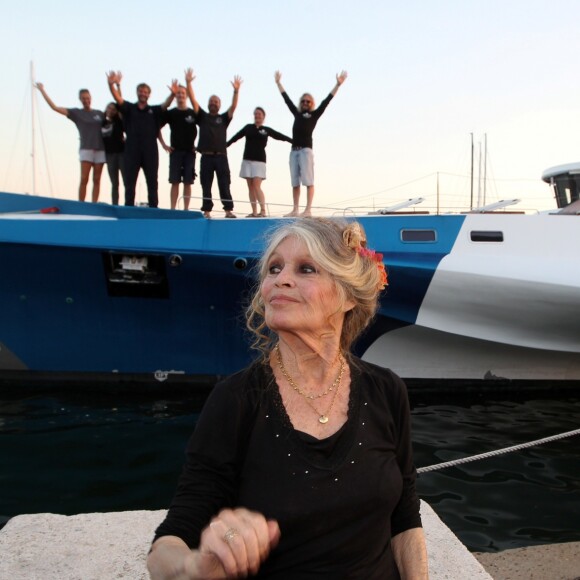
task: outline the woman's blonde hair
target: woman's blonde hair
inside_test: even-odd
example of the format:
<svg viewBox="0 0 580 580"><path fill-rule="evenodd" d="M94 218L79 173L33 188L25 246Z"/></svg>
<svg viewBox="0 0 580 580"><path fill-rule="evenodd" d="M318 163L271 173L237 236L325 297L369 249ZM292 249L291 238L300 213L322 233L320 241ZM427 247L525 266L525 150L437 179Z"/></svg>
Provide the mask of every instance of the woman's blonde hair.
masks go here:
<svg viewBox="0 0 580 580"><path fill-rule="evenodd" d="M267 240L266 250L257 266L257 284L251 302L246 311L246 325L254 337L252 347L260 351L266 359L277 338L266 326L264 304L261 293L261 285L267 274L271 255L285 238L293 237L304 243L313 259L318 265L328 272L334 281L341 302L340 307L347 301L353 301L355 306L345 314L340 343L341 352L348 353L355 340L367 326L377 311L379 291L384 287L383 272L375 259L369 257L369 252L360 251L366 248L366 237L363 229L359 222L315 217L301 219L285 224L271 232Z"/></svg>
<svg viewBox="0 0 580 580"><path fill-rule="evenodd" d="M309 93L305 93L301 95L301 96L298 103L298 109L300 109L301 101L306 97L308 97L311 101L311 110L314 110L316 106L316 104L313 96Z"/></svg>

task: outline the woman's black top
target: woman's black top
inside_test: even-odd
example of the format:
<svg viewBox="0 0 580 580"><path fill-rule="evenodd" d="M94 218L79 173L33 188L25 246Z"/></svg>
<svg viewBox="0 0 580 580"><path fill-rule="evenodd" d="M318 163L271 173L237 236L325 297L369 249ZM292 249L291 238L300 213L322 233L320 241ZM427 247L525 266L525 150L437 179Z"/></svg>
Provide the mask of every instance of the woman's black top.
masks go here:
<svg viewBox="0 0 580 580"><path fill-rule="evenodd" d="M280 542L260 568L259 578L291 579L352 578L369 580L399 578L391 549L391 538L403 531L421 526L410 438L410 416L405 384L391 371L353 358L351 362L351 387L347 422L339 431L326 439L319 440L293 428L284 407L270 368L258 362L218 384L208 398L187 449L187 461L166 519L156 531L156 538L167 535L180 536L192 549L198 546L202 530L222 508L243 506L278 521L281 531Z"/></svg>

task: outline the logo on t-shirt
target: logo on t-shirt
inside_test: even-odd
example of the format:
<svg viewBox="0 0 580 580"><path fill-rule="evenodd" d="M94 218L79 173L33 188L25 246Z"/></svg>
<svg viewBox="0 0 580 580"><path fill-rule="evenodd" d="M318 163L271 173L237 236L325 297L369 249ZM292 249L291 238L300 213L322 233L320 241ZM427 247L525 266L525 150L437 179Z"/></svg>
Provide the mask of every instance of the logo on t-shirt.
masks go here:
<svg viewBox="0 0 580 580"><path fill-rule="evenodd" d="M223 122L221 117L218 117L215 119L215 123L219 125L219 124L223 124L221 123Z"/></svg>
<svg viewBox="0 0 580 580"><path fill-rule="evenodd" d="M185 116L185 121L190 124L195 123L195 119L190 115L186 117Z"/></svg>
<svg viewBox="0 0 580 580"><path fill-rule="evenodd" d="M311 118L312 115L308 112L303 112L302 114L303 118L307 119Z"/></svg>
<svg viewBox="0 0 580 580"><path fill-rule="evenodd" d="M262 135L266 135L268 134L266 130L264 129L260 129L259 132Z"/></svg>
<svg viewBox="0 0 580 580"><path fill-rule="evenodd" d="M93 118L94 118L94 120L98 121L102 121L102 118L100 114L95 114Z"/></svg>

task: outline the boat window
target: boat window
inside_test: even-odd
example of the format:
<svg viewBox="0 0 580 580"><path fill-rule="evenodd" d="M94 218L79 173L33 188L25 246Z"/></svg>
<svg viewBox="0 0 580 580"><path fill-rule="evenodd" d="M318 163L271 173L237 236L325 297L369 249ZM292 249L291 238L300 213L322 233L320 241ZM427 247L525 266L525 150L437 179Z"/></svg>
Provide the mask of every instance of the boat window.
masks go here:
<svg viewBox="0 0 580 580"><path fill-rule="evenodd" d="M503 242L504 240L502 231L471 231L471 241L476 242Z"/></svg>
<svg viewBox="0 0 580 580"><path fill-rule="evenodd" d="M431 229L405 229L401 231L401 241L406 242L422 243L429 242L434 242L437 240L436 231Z"/></svg>
<svg viewBox="0 0 580 580"><path fill-rule="evenodd" d="M552 178L557 204L560 209L579 199L580 185L580 176L575 174L568 173L556 176Z"/></svg>

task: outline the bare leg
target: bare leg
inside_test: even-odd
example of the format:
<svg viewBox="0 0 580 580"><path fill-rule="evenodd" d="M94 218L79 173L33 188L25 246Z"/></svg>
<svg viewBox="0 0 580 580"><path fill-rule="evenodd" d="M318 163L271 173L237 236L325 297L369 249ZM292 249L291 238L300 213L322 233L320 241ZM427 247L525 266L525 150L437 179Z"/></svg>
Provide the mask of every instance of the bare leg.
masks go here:
<svg viewBox="0 0 580 580"><path fill-rule="evenodd" d="M95 164L93 167L93 179L92 202L98 202L100 193L100 184L102 173L105 164Z"/></svg>
<svg viewBox="0 0 580 580"><path fill-rule="evenodd" d="M252 178L246 178L247 183L248 187L249 198L251 207L251 212L250 216L255 217L257 214L257 203L255 190L254 183Z"/></svg>
<svg viewBox="0 0 580 580"><path fill-rule="evenodd" d="M311 212L313 199L314 195L314 185L310 185L312 186L307 186L307 203L305 209L300 216L305 217L309 217L313 214Z"/></svg>
<svg viewBox="0 0 580 580"><path fill-rule="evenodd" d="M78 195L80 201L85 201L86 195L86 191L89 178L90 172L94 164L85 161L81 161L81 174Z"/></svg>
<svg viewBox="0 0 580 580"><path fill-rule="evenodd" d="M173 183L171 184L170 193L170 197L171 209L176 209L178 196L179 192L179 183Z"/></svg>
<svg viewBox="0 0 580 580"><path fill-rule="evenodd" d="M184 184L183 188L184 204L184 210L188 211L190 202L191 196L191 184Z"/></svg>
<svg viewBox="0 0 580 580"><path fill-rule="evenodd" d="M285 213L285 217L297 217L299 213L300 188L300 186L296 186L298 187L293 187L293 209L290 213L286 214Z"/></svg>
<svg viewBox="0 0 580 580"><path fill-rule="evenodd" d="M253 180L254 194L260 206L260 215L264 217L266 216L266 208L265 197L263 192L261 188L261 184L263 179L259 177L255 177Z"/></svg>

